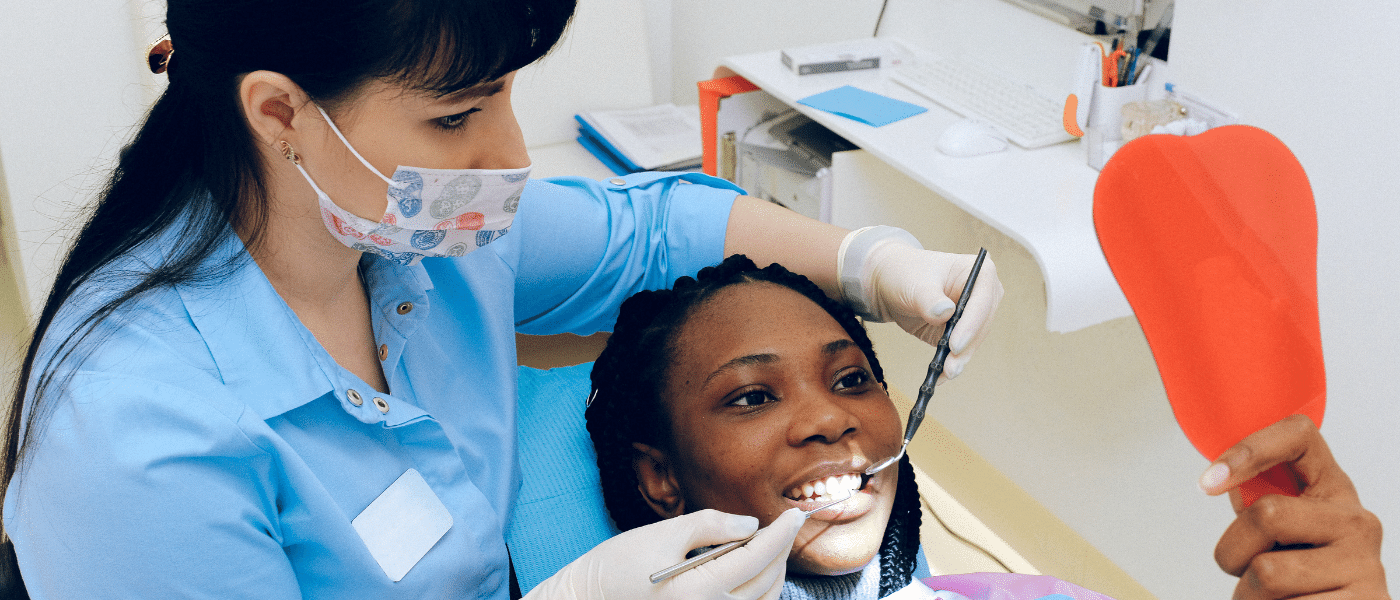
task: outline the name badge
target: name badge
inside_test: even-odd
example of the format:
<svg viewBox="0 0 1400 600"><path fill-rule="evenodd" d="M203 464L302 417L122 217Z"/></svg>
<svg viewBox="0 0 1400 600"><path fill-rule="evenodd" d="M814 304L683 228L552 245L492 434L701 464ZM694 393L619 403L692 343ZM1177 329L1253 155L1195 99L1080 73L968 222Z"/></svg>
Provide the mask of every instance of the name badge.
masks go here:
<svg viewBox="0 0 1400 600"><path fill-rule="evenodd" d="M392 484L352 521L352 525L363 540L371 554L392 581L399 582L445 534L454 523L451 514L419 473L410 468Z"/></svg>

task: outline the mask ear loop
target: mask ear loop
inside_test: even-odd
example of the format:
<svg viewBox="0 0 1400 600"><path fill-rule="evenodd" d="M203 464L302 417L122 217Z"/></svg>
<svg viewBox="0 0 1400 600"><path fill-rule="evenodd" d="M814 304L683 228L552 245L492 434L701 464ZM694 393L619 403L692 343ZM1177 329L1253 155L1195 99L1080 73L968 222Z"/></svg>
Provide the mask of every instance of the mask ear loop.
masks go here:
<svg viewBox="0 0 1400 600"><path fill-rule="evenodd" d="M335 134L357 159L368 169L383 180L392 187L397 188L404 188L408 183L395 181L385 176L374 167L352 146L334 123L329 116L319 105L315 105L317 109Z"/></svg>
<svg viewBox="0 0 1400 600"><path fill-rule="evenodd" d="M320 189L301 164L301 159L292 146L285 140L279 140L279 149L285 158L294 164L294 165L303 176L313 189L319 196L326 196L325 192Z"/></svg>

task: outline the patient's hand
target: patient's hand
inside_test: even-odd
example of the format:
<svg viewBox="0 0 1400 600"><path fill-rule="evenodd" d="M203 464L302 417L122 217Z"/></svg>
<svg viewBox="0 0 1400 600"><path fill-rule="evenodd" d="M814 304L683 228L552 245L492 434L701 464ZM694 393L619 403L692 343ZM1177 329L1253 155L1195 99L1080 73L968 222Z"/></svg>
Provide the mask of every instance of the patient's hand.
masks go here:
<svg viewBox="0 0 1400 600"><path fill-rule="evenodd" d="M1234 593L1235 600L1295 598L1376 599L1389 598L1380 556L1382 528L1376 516L1362 507L1353 484L1334 459L1328 447L1310 418L1295 414L1253 434L1225 452L1201 477L1201 487L1212 496L1228 491L1237 516L1216 545L1215 560L1224 571L1241 578ZM1278 463L1289 463L1303 481L1303 494L1298 498L1276 495L1264 496L1245 509L1236 486Z"/></svg>

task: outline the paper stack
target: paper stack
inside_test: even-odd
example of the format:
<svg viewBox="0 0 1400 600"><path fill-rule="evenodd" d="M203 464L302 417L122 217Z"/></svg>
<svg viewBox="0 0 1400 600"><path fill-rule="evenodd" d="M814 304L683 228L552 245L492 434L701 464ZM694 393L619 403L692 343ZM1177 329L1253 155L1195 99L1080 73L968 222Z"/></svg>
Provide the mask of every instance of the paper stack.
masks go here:
<svg viewBox="0 0 1400 600"><path fill-rule="evenodd" d="M691 170L699 168L702 158L701 132L697 107L682 109L670 103L642 108L615 110L587 111L574 116L580 124L578 142L617 175L645 171Z"/></svg>

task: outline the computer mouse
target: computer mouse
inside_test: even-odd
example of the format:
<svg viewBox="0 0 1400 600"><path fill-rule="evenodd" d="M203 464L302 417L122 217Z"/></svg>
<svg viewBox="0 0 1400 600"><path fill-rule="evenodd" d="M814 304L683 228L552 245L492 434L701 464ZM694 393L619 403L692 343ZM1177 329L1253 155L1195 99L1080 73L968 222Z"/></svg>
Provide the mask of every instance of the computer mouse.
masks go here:
<svg viewBox="0 0 1400 600"><path fill-rule="evenodd" d="M937 143L938 150L947 156L966 157L1004 151L1008 145L1007 138L993 126L983 121L972 119L964 119L951 125L941 134Z"/></svg>

